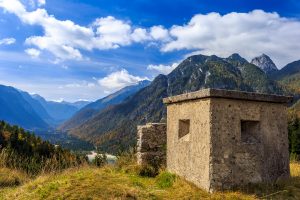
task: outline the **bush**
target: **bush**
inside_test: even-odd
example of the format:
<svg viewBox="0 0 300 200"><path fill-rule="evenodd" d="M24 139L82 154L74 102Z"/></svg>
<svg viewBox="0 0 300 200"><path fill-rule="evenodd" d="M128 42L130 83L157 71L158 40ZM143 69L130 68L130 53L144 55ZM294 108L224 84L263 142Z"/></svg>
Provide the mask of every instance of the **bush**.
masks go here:
<svg viewBox="0 0 300 200"><path fill-rule="evenodd" d="M136 173L134 172L138 172L139 168L137 165L137 161L135 152L133 148L132 148L127 151L120 153L117 157L117 159L115 165L117 170L121 170L127 173L131 172Z"/></svg>
<svg viewBox="0 0 300 200"><path fill-rule="evenodd" d="M141 166L139 169L138 175L139 174L141 176L150 177L154 177L158 175L159 171L158 169L150 165L143 165L145 166Z"/></svg>
<svg viewBox="0 0 300 200"><path fill-rule="evenodd" d="M161 188L163 189L166 188L172 187L174 182L175 182L176 178L177 177L173 174L168 172L163 171L165 172L161 172L157 178L157 185Z"/></svg>
<svg viewBox="0 0 300 200"><path fill-rule="evenodd" d="M93 159L93 164L98 167L101 167L105 165L106 163L107 165L107 157L105 153L101 154L98 154L96 155L94 161Z"/></svg>
<svg viewBox="0 0 300 200"><path fill-rule="evenodd" d="M294 156L290 158L297 159L298 155L300 155L300 121L296 113L294 112L290 112L289 115L288 125L289 141L289 151L292 156Z"/></svg>

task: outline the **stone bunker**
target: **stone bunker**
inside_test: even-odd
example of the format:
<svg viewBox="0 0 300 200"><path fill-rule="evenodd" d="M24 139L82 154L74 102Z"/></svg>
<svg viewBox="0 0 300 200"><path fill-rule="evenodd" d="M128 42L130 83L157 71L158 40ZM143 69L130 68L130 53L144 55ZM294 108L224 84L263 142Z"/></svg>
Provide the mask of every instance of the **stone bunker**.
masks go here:
<svg viewBox="0 0 300 200"><path fill-rule="evenodd" d="M244 92L213 89L205 89L199 91L166 98L163 100L167 107L167 130L165 133L163 128L158 131L158 138L166 136L167 140L166 162L168 170L182 177L200 187L210 192L227 189L230 189L236 186L244 185L250 183L269 182L273 182L279 179L284 179L290 177L289 162L287 118L287 104L291 99L290 97ZM155 144L152 142L152 155L155 148ZM144 142L139 142L138 147ZM161 142L158 146L162 146Z"/></svg>

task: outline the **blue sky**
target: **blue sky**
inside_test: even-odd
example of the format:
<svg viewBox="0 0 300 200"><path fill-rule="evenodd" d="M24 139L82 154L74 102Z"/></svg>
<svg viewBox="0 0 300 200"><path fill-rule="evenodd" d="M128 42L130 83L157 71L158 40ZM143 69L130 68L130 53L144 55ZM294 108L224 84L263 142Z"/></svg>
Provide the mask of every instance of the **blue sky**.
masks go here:
<svg viewBox="0 0 300 200"><path fill-rule="evenodd" d="M118 0L0 0L0 84L10 85L32 93L37 93L50 100L60 100L75 101L80 99L95 100L128 85L144 79L152 79L160 73L167 74L185 58L190 55L200 53L210 55L214 54L225 57L236 52L249 60L255 56L265 53L271 57L279 68L290 62L300 59L299 53L300 49L300 2L295 0L162 0L158 1L144 0L129 1Z"/></svg>

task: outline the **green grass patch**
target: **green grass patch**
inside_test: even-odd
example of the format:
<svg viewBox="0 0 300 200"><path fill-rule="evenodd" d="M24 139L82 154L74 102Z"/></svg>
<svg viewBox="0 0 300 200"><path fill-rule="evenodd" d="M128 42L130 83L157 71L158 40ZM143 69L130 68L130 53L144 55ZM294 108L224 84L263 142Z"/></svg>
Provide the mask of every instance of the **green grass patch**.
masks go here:
<svg viewBox="0 0 300 200"><path fill-rule="evenodd" d="M176 179L176 175L173 174L165 171L163 172L162 172L158 175L157 180L157 185L161 188L163 189L166 188L172 187Z"/></svg>

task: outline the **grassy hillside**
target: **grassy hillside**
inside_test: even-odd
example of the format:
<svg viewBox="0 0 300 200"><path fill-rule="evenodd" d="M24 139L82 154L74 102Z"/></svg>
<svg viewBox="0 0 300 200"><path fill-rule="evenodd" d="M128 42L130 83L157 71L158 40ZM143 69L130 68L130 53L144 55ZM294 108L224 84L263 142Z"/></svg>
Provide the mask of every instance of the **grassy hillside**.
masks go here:
<svg viewBox="0 0 300 200"><path fill-rule="evenodd" d="M223 199L277 199L300 199L300 163L291 163L291 171L292 177L288 182L271 185L259 185L240 189L240 191L219 193L210 194L200 189L178 177L168 173L163 172L155 178L143 177L139 176L135 173L122 170L112 167L107 166L102 168L86 167L75 169L70 169L55 175L43 175L35 179L26 182L26 177L15 172L15 176L21 176L20 180L25 180L24 184L20 186L10 187L1 187L3 180L3 171L0 170L0 199L6 200L7 199L29 199L33 200L38 199Z"/></svg>

